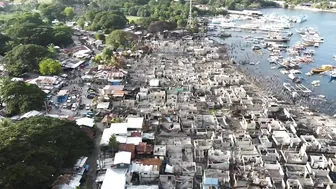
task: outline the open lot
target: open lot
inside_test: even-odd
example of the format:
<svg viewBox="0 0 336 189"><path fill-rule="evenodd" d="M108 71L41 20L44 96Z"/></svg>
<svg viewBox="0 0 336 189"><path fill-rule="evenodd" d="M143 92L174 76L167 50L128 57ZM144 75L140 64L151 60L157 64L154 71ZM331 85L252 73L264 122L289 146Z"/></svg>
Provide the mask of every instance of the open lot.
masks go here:
<svg viewBox="0 0 336 189"><path fill-rule="evenodd" d="M135 21L141 18L142 18L144 17L132 16L126 16L126 18L130 21Z"/></svg>

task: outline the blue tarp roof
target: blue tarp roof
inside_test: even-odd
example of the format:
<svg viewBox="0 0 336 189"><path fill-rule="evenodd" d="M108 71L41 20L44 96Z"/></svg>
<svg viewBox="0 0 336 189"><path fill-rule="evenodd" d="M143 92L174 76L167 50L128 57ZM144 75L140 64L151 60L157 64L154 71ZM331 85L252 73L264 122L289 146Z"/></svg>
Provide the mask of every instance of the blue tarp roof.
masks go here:
<svg viewBox="0 0 336 189"><path fill-rule="evenodd" d="M219 179L217 178L206 178L204 182L204 184L209 185L218 185L219 181Z"/></svg>

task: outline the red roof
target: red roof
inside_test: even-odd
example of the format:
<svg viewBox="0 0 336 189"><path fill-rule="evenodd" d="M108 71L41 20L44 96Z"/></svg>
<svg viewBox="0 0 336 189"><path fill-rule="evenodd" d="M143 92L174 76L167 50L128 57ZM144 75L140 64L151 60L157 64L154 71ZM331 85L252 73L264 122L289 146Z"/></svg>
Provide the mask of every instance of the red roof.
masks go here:
<svg viewBox="0 0 336 189"><path fill-rule="evenodd" d="M131 137L142 137L142 136L141 132L132 132L131 135Z"/></svg>
<svg viewBox="0 0 336 189"><path fill-rule="evenodd" d="M151 154L153 151L153 147L152 145L148 145L147 143L142 142L136 147L137 153L138 154Z"/></svg>
<svg viewBox="0 0 336 189"><path fill-rule="evenodd" d="M130 152L132 153L131 158L134 159L135 155L135 145L133 144L128 144L123 143L119 144L119 151L123 151Z"/></svg>

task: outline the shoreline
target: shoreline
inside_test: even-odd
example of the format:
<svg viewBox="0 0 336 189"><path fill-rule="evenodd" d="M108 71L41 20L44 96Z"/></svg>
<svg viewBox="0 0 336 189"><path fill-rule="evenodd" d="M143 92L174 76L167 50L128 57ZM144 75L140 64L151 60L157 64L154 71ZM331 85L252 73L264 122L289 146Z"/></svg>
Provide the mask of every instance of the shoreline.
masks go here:
<svg viewBox="0 0 336 189"><path fill-rule="evenodd" d="M241 64L241 60L237 60L233 51L234 51L240 48L231 44L231 45L225 42L221 42L217 41L217 44L225 45L227 48L227 53L229 60L233 58L236 63L234 66L238 72L240 72L248 81L259 89L260 93L267 96L271 96L275 97L280 101L288 103L296 109L304 109L305 111L332 117L336 115L336 111L334 111L334 106L332 108L331 105L335 105L333 101L322 99L318 99L319 94L313 93L313 92L307 97L303 96L293 99L291 94L288 93L283 87L283 82L276 76L266 76L259 72L255 69L246 65Z"/></svg>
<svg viewBox="0 0 336 189"><path fill-rule="evenodd" d="M332 13L336 13L336 9L335 8L333 9L321 9L309 7L303 6L296 6L292 8L288 8L288 9L299 10L305 10L315 12L323 12Z"/></svg>

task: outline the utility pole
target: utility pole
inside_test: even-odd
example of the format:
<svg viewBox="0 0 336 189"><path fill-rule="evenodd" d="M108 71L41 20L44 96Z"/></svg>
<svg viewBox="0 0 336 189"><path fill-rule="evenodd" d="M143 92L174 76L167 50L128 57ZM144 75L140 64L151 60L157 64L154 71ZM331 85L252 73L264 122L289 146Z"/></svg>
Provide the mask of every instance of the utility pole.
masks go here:
<svg viewBox="0 0 336 189"><path fill-rule="evenodd" d="M192 26L193 17L192 14L192 0L189 0L190 6L189 12L188 21L187 23L189 28L193 27Z"/></svg>

